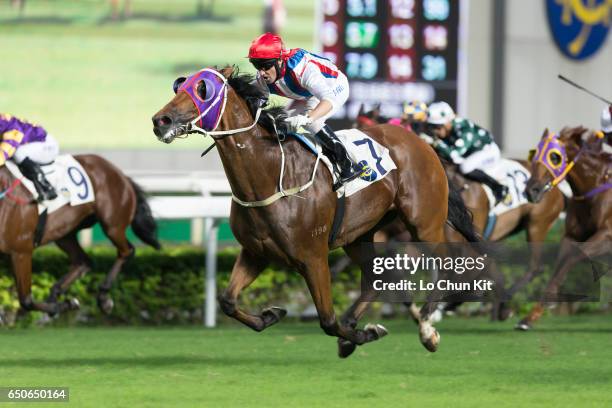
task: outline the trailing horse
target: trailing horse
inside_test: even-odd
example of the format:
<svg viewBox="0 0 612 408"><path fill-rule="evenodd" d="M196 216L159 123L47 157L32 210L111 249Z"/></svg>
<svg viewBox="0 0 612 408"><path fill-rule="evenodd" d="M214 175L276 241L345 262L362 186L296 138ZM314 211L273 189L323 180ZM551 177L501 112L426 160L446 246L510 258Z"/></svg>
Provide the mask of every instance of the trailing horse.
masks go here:
<svg viewBox="0 0 612 408"><path fill-rule="evenodd" d="M546 128L537 149L533 153L531 177L527 185L527 193L529 200L536 203L543 201L553 188L562 180L567 179L574 195L568 204L566 212L565 229L553 276L548 283L544 293L544 297L555 298L568 273L578 262L607 254L612 254L612 183L610 179L612 160L612 155L604 151L602 135L582 127L563 128L559 134L550 133ZM528 315L517 324L517 329L528 331L544 312L544 298L534 306ZM581 243L580 250L576 250L576 243Z"/></svg>
<svg viewBox="0 0 612 408"><path fill-rule="evenodd" d="M74 158L82 165L92 182L95 193L95 201L75 206L66 205L49 214L40 241L41 246L52 241L69 256L70 262L70 271L54 285L49 296L45 302L38 302L31 297L32 273L32 253L36 246L35 240L39 218L37 204L32 198L28 190L4 167L0 168L0 188L6 188L0 202L0 252L9 254L15 278L20 305L25 311L36 310L54 315L69 309L78 308L78 301L71 299L64 302L58 302L58 297L66 292L72 283L91 269L91 261L78 242L77 231L90 227L99 222L104 232L117 249L117 259L99 288L97 300L101 310L107 314L112 311L113 301L109 294L113 282L125 263L134 254L134 247L127 241L126 230L131 225L134 232L142 241L157 249L161 248L156 236L156 225L143 192L135 183L110 162L96 155L79 155Z"/></svg>
<svg viewBox="0 0 612 408"><path fill-rule="evenodd" d="M387 177L346 198L344 220L334 238L330 241L333 219L339 207L330 172L321 168L314 170L318 159L307 151L299 141L291 137L281 142L284 116L280 108L262 111L260 103L263 93L251 84L252 76L240 75L230 67L219 71L207 68L181 81L172 100L153 116L153 130L158 139L166 143L195 131L213 137L233 193L230 223L233 232L242 247L232 271L229 284L219 299L223 312L259 332L278 322L287 313L282 309L274 307L263 310L261 314L251 314L241 309L237 302L240 292L251 284L271 261L283 262L298 271L305 279L318 313L321 327L329 335L338 337L340 357L349 356L356 346L379 339L387 333L381 325L367 325L364 331L355 327L374 295L365 290L348 311L338 320L335 315L331 293L331 281L327 257L329 250L342 246L353 259L359 258L361 243L372 242L374 233L388 220L399 216L410 230L415 240L436 243L445 243L444 227L448 219L472 240L478 240L464 208L450 211L447 180L443 168L432 149L415 135L395 126L382 125L368 130L366 134L388 149L397 169L390 171ZM421 309L420 340L429 351L436 351L440 335L433 327L429 317L437 305L431 301Z"/></svg>

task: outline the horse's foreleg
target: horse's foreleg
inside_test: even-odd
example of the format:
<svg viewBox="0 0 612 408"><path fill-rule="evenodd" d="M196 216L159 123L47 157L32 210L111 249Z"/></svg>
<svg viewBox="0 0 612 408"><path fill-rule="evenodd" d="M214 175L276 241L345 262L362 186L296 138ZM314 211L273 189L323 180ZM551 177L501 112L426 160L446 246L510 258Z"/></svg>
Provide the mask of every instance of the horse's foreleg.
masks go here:
<svg viewBox="0 0 612 408"><path fill-rule="evenodd" d="M377 297L376 291L372 290L366 291L362 291L360 295L353 304L342 316L340 320L342 325L355 329L360 319L367 310L370 305ZM344 338L340 337L338 339L338 354L340 358L345 358L351 355L354 351L358 344ZM381 324L367 324L364 329L366 332L370 332L378 339L386 335L387 331Z"/></svg>
<svg viewBox="0 0 612 408"><path fill-rule="evenodd" d="M252 255L243 248L238 256L231 273L229 285L223 293L219 297L220 307L225 314L234 318L256 331L261 331L281 320L286 314L286 310L276 307L271 307L263 310L261 315L252 315L240 309L237 304L237 300L239 295L242 290L250 285L259 275L267 265L268 261Z"/></svg>
<svg viewBox="0 0 612 408"><path fill-rule="evenodd" d="M573 246L574 242L567 238L563 239L559 257L555 267L555 273L549 281L544 292L544 298L554 299L558 294L559 290L567 275L574 265L582 260L596 257L608 253L612 252L612 247L610 243L612 236L608 230L600 230L581 245L579 250ZM516 328L523 331L529 330L536 321L542 316L544 300L537 303L528 315L517 324Z"/></svg>
<svg viewBox="0 0 612 408"><path fill-rule="evenodd" d="M21 306L23 310L27 311L38 310L53 315L60 313L66 310L78 307L79 306L69 302L59 303L54 302L50 303L36 302L32 299L31 291L32 281L32 252L11 253L11 260L16 283L19 300Z"/></svg>
<svg viewBox="0 0 612 408"><path fill-rule="evenodd" d="M525 286L529 282L542 273L543 269L541 262L543 246L541 244L544 240L554 221L545 219L535 219L530 221L527 227L527 240L531 245L530 260L527 273L512 285L506 294L510 298Z"/></svg>
<svg viewBox="0 0 612 408"><path fill-rule="evenodd" d="M386 330L381 326L377 325L373 325L364 330L357 329L348 323L337 321L334 310L331 289L331 280L326 257L310 263L301 272L306 281L318 314L321 327L326 334L344 339L357 345L361 345L365 343L377 340L386 334ZM365 299L365 305L355 305L354 311L347 316L357 315L367 309L367 297L371 296L366 293L362 293L361 297ZM347 317L347 321L351 319Z"/></svg>
<svg viewBox="0 0 612 408"><path fill-rule="evenodd" d="M368 291L362 291L360 295L356 300L342 316L340 320L341 324L352 328L356 328L359 320L367 310L370 304L376 299L377 295L376 291L368 285L372 289ZM338 341L338 354L340 358L345 358L351 355L358 345L339 336ZM357 241L353 244L349 245L344 248L350 260L357 263L361 262L362 249L361 246L362 241ZM382 325L367 325L366 330L374 330L376 335L377 333L380 338L388 333ZM362 265L362 274L365 273Z"/></svg>
<svg viewBox="0 0 612 408"><path fill-rule="evenodd" d="M515 329L525 331L531 329L533 323L540 319L544 312L544 302L540 301L535 304L527 315L516 324ZM558 271L563 264L567 262L572 255L572 245L573 241L565 237L562 240L560 248L560 252L555 264L554 270Z"/></svg>

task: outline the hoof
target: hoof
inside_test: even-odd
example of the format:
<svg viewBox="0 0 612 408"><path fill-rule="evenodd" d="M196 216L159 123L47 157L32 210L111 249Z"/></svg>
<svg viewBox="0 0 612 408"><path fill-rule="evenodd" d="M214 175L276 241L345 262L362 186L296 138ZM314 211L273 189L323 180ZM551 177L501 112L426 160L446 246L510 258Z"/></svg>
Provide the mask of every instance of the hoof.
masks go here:
<svg viewBox="0 0 612 408"><path fill-rule="evenodd" d="M341 358L346 358L350 356L355 350L357 346L356 344L344 339L340 338L338 338L338 356Z"/></svg>
<svg viewBox="0 0 612 408"><path fill-rule="evenodd" d="M430 315L430 316L429 320L433 323L437 323L443 320L443 313L441 310L437 309Z"/></svg>
<svg viewBox="0 0 612 408"><path fill-rule="evenodd" d="M264 322L266 327L270 326L278 322L287 315L287 310L277 307L270 307L262 311L262 318Z"/></svg>
<svg viewBox="0 0 612 408"><path fill-rule="evenodd" d="M98 299L98 304L99 308L104 314L109 315L111 314L114 307L114 302L112 298L107 296L99 298Z"/></svg>
<svg viewBox="0 0 612 408"><path fill-rule="evenodd" d="M438 348L441 339L440 335L436 329L430 326L426 333L420 332L420 338L421 342L426 349L431 352L436 352Z"/></svg>
<svg viewBox="0 0 612 408"><path fill-rule="evenodd" d="M521 321L515 325L515 330L522 331L528 331L532 329L531 325L528 323L524 321Z"/></svg>
<svg viewBox="0 0 612 408"><path fill-rule="evenodd" d="M80 308L80 303L77 298L71 298L66 301L68 308L68 310L79 310Z"/></svg>
<svg viewBox="0 0 612 408"><path fill-rule="evenodd" d="M387 329L383 326L379 324L374 324L368 323L363 329L374 337L371 341L378 340L383 337L387 335L388 333Z"/></svg>
<svg viewBox="0 0 612 408"><path fill-rule="evenodd" d="M503 304L500 307L499 311L498 316L499 321L504 321L513 316L513 312L512 308L509 305Z"/></svg>

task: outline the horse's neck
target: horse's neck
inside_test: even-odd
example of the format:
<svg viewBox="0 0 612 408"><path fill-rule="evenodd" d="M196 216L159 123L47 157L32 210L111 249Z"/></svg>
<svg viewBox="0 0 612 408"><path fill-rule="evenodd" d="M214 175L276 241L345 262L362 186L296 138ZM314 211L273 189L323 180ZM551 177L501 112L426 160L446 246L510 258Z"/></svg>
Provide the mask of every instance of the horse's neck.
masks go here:
<svg viewBox="0 0 612 408"><path fill-rule="evenodd" d="M280 151L277 153L271 140L263 140L263 130L257 126L254 130L231 136L216 142L223 166L233 193L242 200L253 201L262 199L274 193L280 172Z"/></svg>
<svg viewBox="0 0 612 408"><path fill-rule="evenodd" d="M606 183L606 179L610 170L609 162L602 161L600 157L595 157L591 154L587 153L585 155L575 162L574 168L568 173L568 181L575 195L583 195L587 193L600 185Z"/></svg>

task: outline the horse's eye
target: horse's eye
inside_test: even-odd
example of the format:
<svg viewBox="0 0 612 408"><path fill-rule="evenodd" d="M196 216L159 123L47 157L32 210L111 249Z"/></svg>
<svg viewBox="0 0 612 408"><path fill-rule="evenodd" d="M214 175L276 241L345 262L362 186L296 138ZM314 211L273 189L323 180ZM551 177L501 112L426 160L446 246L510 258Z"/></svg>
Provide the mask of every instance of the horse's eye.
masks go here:
<svg viewBox="0 0 612 408"><path fill-rule="evenodd" d="M207 89L205 81L200 81L197 86L196 90L198 95L201 100L206 101L207 97L206 93Z"/></svg>
<svg viewBox="0 0 612 408"><path fill-rule="evenodd" d="M555 152L553 152L550 157L551 163L556 166L560 165L562 161L562 158L560 154Z"/></svg>
<svg viewBox="0 0 612 408"><path fill-rule="evenodd" d="M180 77L176 79L173 84L173 90L175 94L179 91L178 90L185 81L187 79L184 77Z"/></svg>
<svg viewBox="0 0 612 408"><path fill-rule="evenodd" d="M204 102L210 102L215 95L215 86L213 82L206 78L202 79L204 80L199 81L195 89L197 97Z"/></svg>

